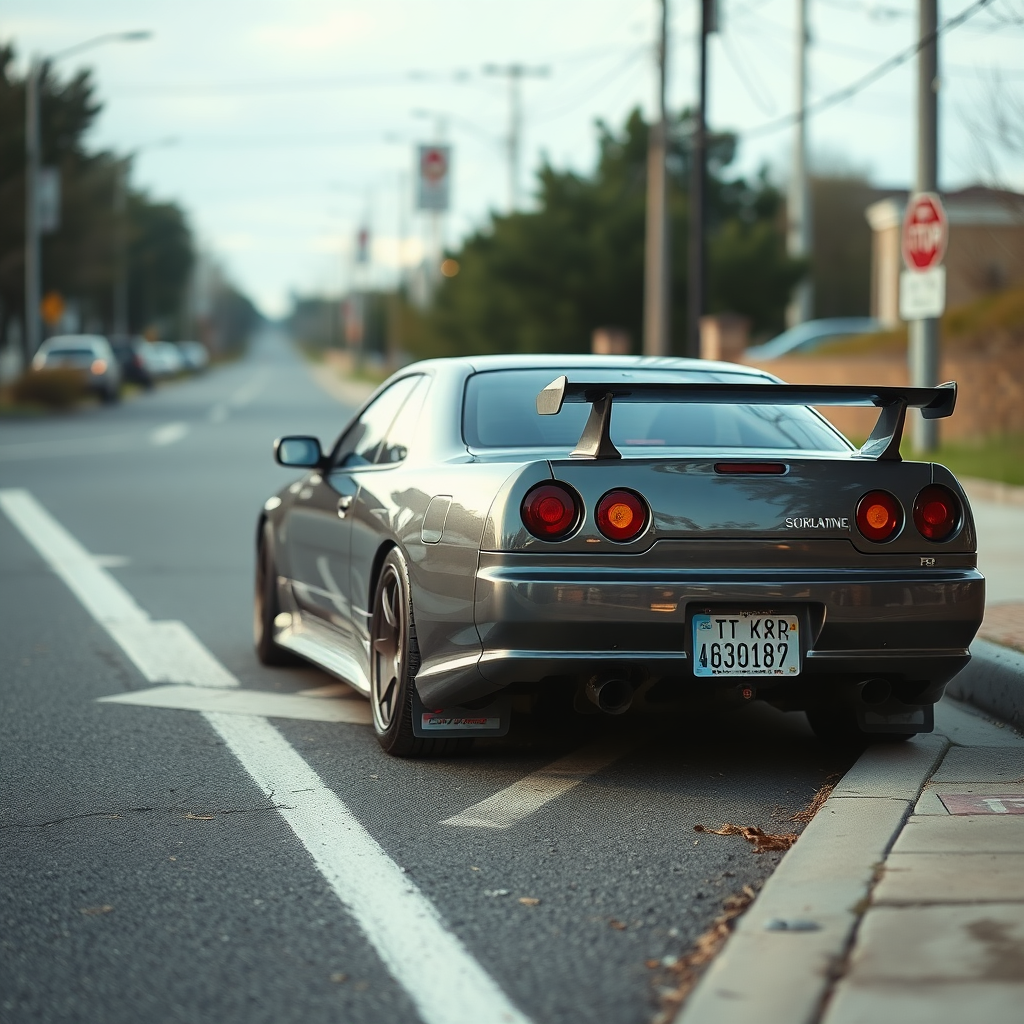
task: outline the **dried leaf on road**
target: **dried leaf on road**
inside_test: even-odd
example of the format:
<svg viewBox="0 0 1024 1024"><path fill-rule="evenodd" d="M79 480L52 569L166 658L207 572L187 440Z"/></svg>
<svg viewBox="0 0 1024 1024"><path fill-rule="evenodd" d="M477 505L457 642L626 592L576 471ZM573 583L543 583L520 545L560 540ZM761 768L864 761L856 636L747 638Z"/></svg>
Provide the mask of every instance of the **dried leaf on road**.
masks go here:
<svg viewBox="0 0 1024 1024"><path fill-rule="evenodd" d="M330 978L331 982L336 983L344 983L348 979L348 975L345 973L337 972L331 974Z"/></svg>
<svg viewBox="0 0 1024 1024"><path fill-rule="evenodd" d="M723 913L717 917L711 927L696 940L690 951L673 963L668 969L676 985L662 999L661 1012L653 1024L669 1024L675 1017L679 1009L699 979L701 972L720 950L732 932L735 921L755 899L756 892L748 885L739 892L728 897L723 903Z"/></svg>
<svg viewBox="0 0 1024 1024"><path fill-rule="evenodd" d="M818 789L808 806L792 816L789 820L794 822L805 823L810 822L833 792L840 778L836 773L827 777L824 784Z"/></svg>
<svg viewBox="0 0 1024 1024"><path fill-rule="evenodd" d="M90 907L80 908L80 913L88 915L94 915L105 914L113 911L114 907L111 905L101 905Z"/></svg>
<svg viewBox="0 0 1024 1024"><path fill-rule="evenodd" d="M694 826L694 830L701 833L726 836L733 835L740 835L754 846L754 852L759 853L771 851L788 850L796 841L800 837L795 833L774 834L766 833L761 829L753 826L739 826L729 823L725 823L718 829L711 829L701 825Z"/></svg>
<svg viewBox="0 0 1024 1024"><path fill-rule="evenodd" d="M623 922L616 919L611 919L609 922L609 927L618 930L627 930L627 925Z"/></svg>
<svg viewBox="0 0 1024 1024"><path fill-rule="evenodd" d="M530 897L522 897L517 901L524 905L530 906L534 906L539 905L541 899Z"/></svg>

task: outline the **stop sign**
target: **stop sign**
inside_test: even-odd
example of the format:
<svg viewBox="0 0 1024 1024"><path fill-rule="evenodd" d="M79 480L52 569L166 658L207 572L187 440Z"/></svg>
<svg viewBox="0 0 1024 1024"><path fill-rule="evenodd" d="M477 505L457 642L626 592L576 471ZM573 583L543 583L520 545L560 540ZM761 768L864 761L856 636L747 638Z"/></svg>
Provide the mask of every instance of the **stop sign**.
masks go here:
<svg viewBox="0 0 1024 1024"><path fill-rule="evenodd" d="M940 264L945 254L948 238L948 226L946 214L939 196L933 193L920 193L910 197L902 225L901 246L904 260L909 270L926 271Z"/></svg>
<svg viewBox="0 0 1024 1024"><path fill-rule="evenodd" d="M429 147L424 149L421 158L421 172L424 178L431 183L436 183L442 180L448 171L447 147Z"/></svg>

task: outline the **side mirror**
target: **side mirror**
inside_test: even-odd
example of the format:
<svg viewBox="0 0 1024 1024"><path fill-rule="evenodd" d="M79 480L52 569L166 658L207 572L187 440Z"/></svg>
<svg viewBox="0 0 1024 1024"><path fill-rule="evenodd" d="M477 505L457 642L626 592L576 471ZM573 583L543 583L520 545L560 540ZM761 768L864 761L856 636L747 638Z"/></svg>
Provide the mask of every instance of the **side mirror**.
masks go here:
<svg viewBox="0 0 1024 1024"><path fill-rule="evenodd" d="M321 464L323 457L318 438L305 436L288 436L275 440L274 445L274 458L281 466L304 468L315 468Z"/></svg>

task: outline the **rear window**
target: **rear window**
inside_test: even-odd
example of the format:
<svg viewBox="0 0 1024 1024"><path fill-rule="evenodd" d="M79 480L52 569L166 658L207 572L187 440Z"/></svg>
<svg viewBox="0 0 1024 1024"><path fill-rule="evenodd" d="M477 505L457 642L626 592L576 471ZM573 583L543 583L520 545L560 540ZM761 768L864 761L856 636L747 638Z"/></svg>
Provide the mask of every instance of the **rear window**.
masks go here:
<svg viewBox="0 0 1024 1024"><path fill-rule="evenodd" d="M733 448L850 451L841 436L809 408L801 406L756 406L650 402L615 404L611 424L612 441L620 448ZM486 371L469 377L466 388L463 421L464 437L470 448L554 448L571 450L578 442L591 408L590 404L566 404L557 416L539 416L536 411L536 395L559 375L558 369ZM762 377L739 373L695 373L606 369L600 375L610 382L765 383ZM576 376L593 377L593 370L581 369Z"/></svg>
<svg viewBox="0 0 1024 1024"><path fill-rule="evenodd" d="M61 348L51 348L44 353L46 357L68 358L71 357L86 357L91 358L95 355L92 347L63 347Z"/></svg>

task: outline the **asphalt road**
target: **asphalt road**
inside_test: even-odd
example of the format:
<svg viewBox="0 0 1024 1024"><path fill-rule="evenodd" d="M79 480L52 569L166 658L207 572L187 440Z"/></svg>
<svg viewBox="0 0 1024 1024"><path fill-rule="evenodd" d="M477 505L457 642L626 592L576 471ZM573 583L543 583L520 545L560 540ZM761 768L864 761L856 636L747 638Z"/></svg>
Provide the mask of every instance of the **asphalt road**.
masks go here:
<svg viewBox="0 0 1024 1024"><path fill-rule="evenodd" d="M97 702L101 698L145 691L153 685L10 517L0 512L0 835L0 1020L111 1022L427 1022L449 1024L473 1018L460 991L431 990L379 937L379 923L403 911L379 880L396 866L465 954L467 978L489 978L523 1020L567 1024L650 1022L664 975L646 964L681 955L720 911L725 896L766 879L779 855L756 854L741 838L694 834L694 826L730 822L784 832L829 773L846 770L850 756L819 746L800 717L753 706L733 715L631 728L618 719L596 722L588 735L567 737L531 728L458 759L404 762L382 755L366 724L273 717L271 738L313 770L337 801L314 824L345 843L362 829L378 844L347 861L339 883L289 816L289 796L257 783L212 717L186 710ZM335 437L351 412L319 389L281 337L267 334L244 360L114 407L0 422L0 493L37 503L93 558L93 579L111 577L153 621L181 621L246 692L293 694L329 685L333 680L315 668L264 669L250 649L254 522L262 501L289 479L271 460L271 441L283 432ZM581 748L606 765L504 829L455 826L444 821ZM429 914L398 919L398 944L429 934ZM344 904L337 894L348 884L360 897Z"/></svg>

